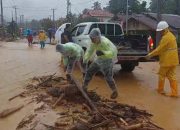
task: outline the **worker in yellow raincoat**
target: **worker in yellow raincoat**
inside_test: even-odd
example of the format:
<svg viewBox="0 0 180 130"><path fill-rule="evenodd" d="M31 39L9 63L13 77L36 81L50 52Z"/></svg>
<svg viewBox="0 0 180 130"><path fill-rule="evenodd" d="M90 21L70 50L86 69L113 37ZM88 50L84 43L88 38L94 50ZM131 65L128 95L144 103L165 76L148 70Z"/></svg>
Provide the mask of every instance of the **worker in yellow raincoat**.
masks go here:
<svg viewBox="0 0 180 130"><path fill-rule="evenodd" d="M42 50L45 46L45 42L47 38L46 34L45 34L44 30L40 30L39 37L38 35L39 38L39 40L41 47Z"/></svg>
<svg viewBox="0 0 180 130"><path fill-rule="evenodd" d="M160 21L157 26L157 30L155 31L160 31L162 37L158 46L155 50L148 54L147 57L148 58L155 56L159 56L160 69L159 70L159 76L158 93L173 97L178 97L178 89L176 75L176 66L179 64L178 53L176 38L169 30L168 28L169 26L167 22L165 21ZM167 77L170 83L171 91L171 93L169 94L165 94L164 89L164 87L165 79Z"/></svg>

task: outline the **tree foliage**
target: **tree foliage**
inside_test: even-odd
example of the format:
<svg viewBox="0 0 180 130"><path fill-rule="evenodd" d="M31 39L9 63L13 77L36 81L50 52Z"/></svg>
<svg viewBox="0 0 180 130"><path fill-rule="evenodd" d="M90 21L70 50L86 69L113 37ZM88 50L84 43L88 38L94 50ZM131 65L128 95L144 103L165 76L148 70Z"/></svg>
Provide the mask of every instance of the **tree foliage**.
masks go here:
<svg viewBox="0 0 180 130"><path fill-rule="evenodd" d="M180 1L178 0L161 0L160 3L161 1L160 7L161 5L161 13L177 14L180 14ZM156 13L157 11L157 0L151 0L149 9L150 9L151 12Z"/></svg>
<svg viewBox="0 0 180 130"><path fill-rule="evenodd" d="M175 14L179 14L180 16L180 0L163 0L159 1L161 2L161 13L166 13ZM149 9L152 10L150 11L156 13L157 11L157 0L151 0Z"/></svg>
<svg viewBox="0 0 180 130"><path fill-rule="evenodd" d="M115 15L117 15L119 13L125 13L126 11L127 4L127 0L110 0L109 2L109 6L106 8L113 13ZM128 0L129 5L128 8L129 6L129 11L133 13L139 13L147 11L146 4L147 6L147 2L145 1L140 2L137 0Z"/></svg>
<svg viewBox="0 0 180 130"><path fill-rule="evenodd" d="M53 26L53 22L48 18L46 18L41 20L40 19L40 23L43 30L44 29L46 31L50 28L54 27Z"/></svg>
<svg viewBox="0 0 180 130"><path fill-rule="evenodd" d="M101 6L101 2L100 4L97 0L97 2L94 2L92 8L95 10L101 10L102 9Z"/></svg>
<svg viewBox="0 0 180 130"><path fill-rule="evenodd" d="M18 26L16 22L14 21L12 21L12 23L11 21L7 27L7 33L11 34L13 38L14 37L18 35Z"/></svg>
<svg viewBox="0 0 180 130"><path fill-rule="evenodd" d="M39 30L41 27L41 25L39 21L38 20L34 20L34 18L32 21L28 23L28 28L32 29L33 30Z"/></svg>

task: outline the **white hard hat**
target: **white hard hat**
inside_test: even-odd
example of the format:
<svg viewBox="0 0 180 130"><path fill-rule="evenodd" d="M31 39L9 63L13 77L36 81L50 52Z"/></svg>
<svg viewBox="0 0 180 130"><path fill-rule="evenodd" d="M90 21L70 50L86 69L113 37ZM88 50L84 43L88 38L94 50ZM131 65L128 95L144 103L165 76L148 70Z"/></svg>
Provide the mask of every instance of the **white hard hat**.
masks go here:
<svg viewBox="0 0 180 130"><path fill-rule="evenodd" d="M165 21L160 21L157 26L156 32L157 31L161 31L169 27L168 23Z"/></svg>

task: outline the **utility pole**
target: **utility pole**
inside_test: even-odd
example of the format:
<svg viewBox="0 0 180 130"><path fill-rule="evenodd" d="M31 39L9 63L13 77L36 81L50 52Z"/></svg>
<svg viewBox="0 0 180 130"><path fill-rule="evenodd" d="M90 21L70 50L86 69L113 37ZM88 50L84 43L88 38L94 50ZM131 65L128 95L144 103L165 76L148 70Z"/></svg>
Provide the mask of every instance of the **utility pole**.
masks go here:
<svg viewBox="0 0 180 130"><path fill-rule="evenodd" d="M24 15L22 15L22 26L24 29Z"/></svg>
<svg viewBox="0 0 180 130"><path fill-rule="evenodd" d="M128 9L129 5L128 0L127 0L126 9L126 34L128 34Z"/></svg>
<svg viewBox="0 0 180 130"><path fill-rule="evenodd" d="M71 4L70 0L67 0L67 19L69 20L70 17L69 16L71 13Z"/></svg>
<svg viewBox="0 0 180 130"><path fill-rule="evenodd" d="M53 24L56 29L55 22L55 10L57 9L52 9L53 11Z"/></svg>
<svg viewBox="0 0 180 130"><path fill-rule="evenodd" d="M4 23L3 8L3 4L2 0L1 1L1 20L2 28L2 32L3 38L5 36Z"/></svg>
<svg viewBox="0 0 180 130"><path fill-rule="evenodd" d="M175 1L176 5L176 14L180 15L180 1L178 0Z"/></svg>
<svg viewBox="0 0 180 130"><path fill-rule="evenodd" d="M22 15L20 15L20 22L19 20L20 24L19 22L20 28L22 25Z"/></svg>
<svg viewBox="0 0 180 130"><path fill-rule="evenodd" d="M22 19L24 19L24 15L20 15L20 26L23 27L24 20Z"/></svg>
<svg viewBox="0 0 180 130"><path fill-rule="evenodd" d="M14 25L13 14L13 10L12 13L12 23L11 21L12 26L11 24L12 32L11 31L12 34L13 39L14 37L14 31L15 33Z"/></svg>
<svg viewBox="0 0 180 130"><path fill-rule="evenodd" d="M17 24L17 6L13 6L13 7L15 10L15 21Z"/></svg>
<svg viewBox="0 0 180 130"><path fill-rule="evenodd" d="M162 5L162 0L157 0L157 22L159 23L162 19L161 11ZM161 37L159 32L156 32L156 46L157 46L159 42Z"/></svg>
<svg viewBox="0 0 180 130"><path fill-rule="evenodd" d="M157 3L157 20L158 22L161 21L162 18L161 13L162 4L162 0L158 0Z"/></svg>

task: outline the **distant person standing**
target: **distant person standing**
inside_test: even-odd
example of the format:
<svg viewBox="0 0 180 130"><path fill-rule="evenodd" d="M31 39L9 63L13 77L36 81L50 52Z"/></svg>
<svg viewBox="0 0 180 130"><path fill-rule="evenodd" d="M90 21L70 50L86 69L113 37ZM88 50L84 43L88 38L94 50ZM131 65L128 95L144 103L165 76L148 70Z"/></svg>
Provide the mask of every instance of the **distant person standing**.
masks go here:
<svg viewBox="0 0 180 130"><path fill-rule="evenodd" d="M50 41L50 45L53 37L53 30L54 29L50 28L48 30L48 37Z"/></svg>
<svg viewBox="0 0 180 130"><path fill-rule="evenodd" d="M69 42L73 42L72 39L72 38L71 34L69 30L70 28L70 24L67 24L65 28L63 33L61 35L61 44L64 44Z"/></svg>
<svg viewBox="0 0 180 130"><path fill-rule="evenodd" d="M28 44L29 48L31 45L32 47L33 37L31 30L28 29L27 32L27 36Z"/></svg>
<svg viewBox="0 0 180 130"><path fill-rule="evenodd" d="M40 46L41 44L41 48L42 50L45 46L45 42L47 37L44 31L45 30L40 30L39 36Z"/></svg>

